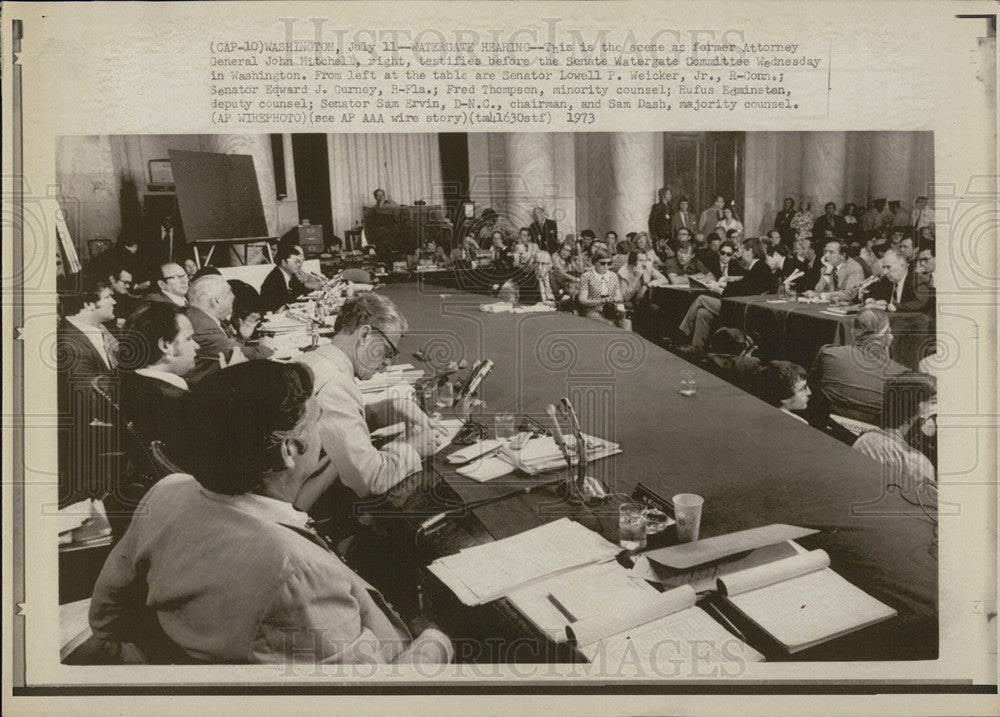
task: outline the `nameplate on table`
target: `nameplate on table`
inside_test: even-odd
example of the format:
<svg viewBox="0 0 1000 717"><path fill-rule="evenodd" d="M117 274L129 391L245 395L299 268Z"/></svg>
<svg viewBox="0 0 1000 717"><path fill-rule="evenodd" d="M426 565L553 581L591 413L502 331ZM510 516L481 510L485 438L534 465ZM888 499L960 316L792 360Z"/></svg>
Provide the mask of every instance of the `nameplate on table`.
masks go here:
<svg viewBox="0 0 1000 717"><path fill-rule="evenodd" d="M645 553L645 557L654 562L675 569L687 569L735 554L817 533L818 530L783 524L773 524L688 543L663 548Z"/></svg>

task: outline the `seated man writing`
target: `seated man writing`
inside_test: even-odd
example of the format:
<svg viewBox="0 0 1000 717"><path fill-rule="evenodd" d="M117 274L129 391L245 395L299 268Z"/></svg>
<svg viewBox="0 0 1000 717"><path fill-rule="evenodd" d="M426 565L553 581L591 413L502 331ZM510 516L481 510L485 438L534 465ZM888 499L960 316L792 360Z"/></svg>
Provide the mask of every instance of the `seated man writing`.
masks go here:
<svg viewBox="0 0 1000 717"><path fill-rule="evenodd" d="M328 483L340 488L346 486L357 498L384 493L421 467L422 458L433 455L436 449L435 431L438 426L411 400L392 398L366 404L355 379L368 380L391 364L398 354L397 344L408 326L406 320L390 300L378 294L366 293L346 302L339 313L331 343L303 355L299 360L311 368L315 377L316 402L322 411L318 426L322 445L330 464L327 469ZM399 422L406 423L406 435L377 450L370 440L370 430ZM353 502L350 494L341 493L342 497Z"/></svg>
<svg viewBox="0 0 1000 717"><path fill-rule="evenodd" d="M114 643L143 643L147 657L154 648L178 650L189 659L219 663L329 663L446 662L453 656L449 639L435 628L427 629L415 638L378 592L346 566L308 526L303 488L327 478L315 475L320 448L310 370L301 365L251 361L207 377L192 393L183 462L193 475L173 474L156 483L140 504L138 516L108 558L95 587L89 621L96 639ZM153 633L161 637L157 646L149 641Z"/></svg>

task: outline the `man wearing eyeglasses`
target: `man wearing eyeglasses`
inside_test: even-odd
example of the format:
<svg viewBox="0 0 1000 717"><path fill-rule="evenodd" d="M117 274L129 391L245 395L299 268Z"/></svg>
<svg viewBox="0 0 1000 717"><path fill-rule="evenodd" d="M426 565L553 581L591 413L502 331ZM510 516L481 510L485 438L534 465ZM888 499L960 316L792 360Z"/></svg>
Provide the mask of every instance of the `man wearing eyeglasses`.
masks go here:
<svg viewBox="0 0 1000 717"><path fill-rule="evenodd" d="M112 289L115 302L114 312L116 323L112 330L116 330L135 310L141 303L140 299L130 294L133 286L133 275L125 268L120 268L115 272L109 275L109 283Z"/></svg>
<svg viewBox="0 0 1000 717"><path fill-rule="evenodd" d="M366 293L346 302L339 313L331 343L305 354L300 360L311 368L315 376L315 395L321 410L319 430L323 448L334 476L321 484L334 485L330 500L339 513L352 505L357 498L386 492L409 475L420 469L422 458L433 455L436 449L436 424L412 400L392 396L366 405L355 379L368 380L391 365L398 354L397 344L408 327L406 320L390 300L375 293ZM406 433L379 449L374 448L370 438L370 430L398 423L406 424ZM343 491L344 486L355 496Z"/></svg>
<svg viewBox="0 0 1000 717"><path fill-rule="evenodd" d="M170 303L185 309L188 305L186 297L189 287L189 278L184 268L173 262L161 265L159 269L159 277L157 281L159 291L150 294L146 297L148 301L157 301Z"/></svg>

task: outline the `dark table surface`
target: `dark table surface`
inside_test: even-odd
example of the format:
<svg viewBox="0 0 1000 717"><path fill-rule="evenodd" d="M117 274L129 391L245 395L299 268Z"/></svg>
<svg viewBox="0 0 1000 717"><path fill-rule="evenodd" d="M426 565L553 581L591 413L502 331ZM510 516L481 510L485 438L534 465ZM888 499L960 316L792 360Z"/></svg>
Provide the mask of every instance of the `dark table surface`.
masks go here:
<svg viewBox="0 0 1000 717"><path fill-rule="evenodd" d="M853 338L853 315L839 316L824 312L830 308L829 304L801 303L786 301L779 304L777 295L723 298L719 321L720 326L733 326L754 337L758 342L760 355L770 359L783 359L798 363L808 370L820 348L825 344L843 345L851 343ZM888 312L894 339L891 349L892 358L899 363L915 370L928 348L932 338L927 315L914 312Z"/></svg>
<svg viewBox="0 0 1000 717"><path fill-rule="evenodd" d="M627 493L640 481L667 499L679 492L696 492L705 498L701 536L708 537L773 523L790 523L822 531L800 542L829 552L833 570L900 612L897 618L796 655L794 659L929 659L937 655L937 559L935 527L918 503L934 515L936 509L927 496L905 495L887 487L878 463L632 333L564 313L526 314L488 314L479 310L483 297L425 284L387 286L384 293L396 302L409 320L410 331L401 344L403 362L418 348L433 343L435 361L490 358L497 364L479 392L488 405L480 420L488 426L497 411L526 414L543 421L546 405L568 395L577 408L584 431L620 442L624 453L592 464L592 472L616 492ZM591 511L566 505L552 490L543 490L479 509L435 534L425 560L492 539L502 539L567 514L616 542L617 528L613 505ZM414 525L438 509L488 497L553 476L528 477L517 472L482 484L458 475L444 459L455 447L441 451L426 472L398 486L395 508L409 511ZM678 390L682 371L697 375L697 395L685 398Z"/></svg>

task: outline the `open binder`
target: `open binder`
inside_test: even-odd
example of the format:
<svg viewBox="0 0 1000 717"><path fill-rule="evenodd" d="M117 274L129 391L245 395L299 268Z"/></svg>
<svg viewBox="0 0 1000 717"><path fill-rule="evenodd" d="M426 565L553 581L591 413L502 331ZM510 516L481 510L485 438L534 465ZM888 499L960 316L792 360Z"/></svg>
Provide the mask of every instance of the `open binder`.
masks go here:
<svg viewBox="0 0 1000 717"><path fill-rule="evenodd" d="M727 575L717 580L719 590L731 604L790 652L794 653L893 617L897 612L853 585L829 568L830 558L824 550L815 550L810 552Z"/></svg>

